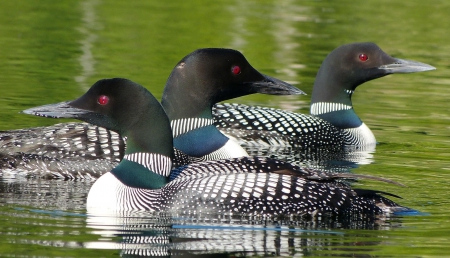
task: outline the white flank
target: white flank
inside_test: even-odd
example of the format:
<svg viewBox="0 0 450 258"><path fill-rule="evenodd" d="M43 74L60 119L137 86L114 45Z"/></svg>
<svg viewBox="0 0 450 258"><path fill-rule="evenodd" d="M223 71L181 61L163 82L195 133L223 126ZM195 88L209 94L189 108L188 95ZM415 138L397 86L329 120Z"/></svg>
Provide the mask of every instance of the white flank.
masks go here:
<svg viewBox="0 0 450 258"><path fill-rule="evenodd" d="M345 145L375 145L376 143L376 139L373 133L372 132L365 123L362 123L360 127L355 128L351 128L345 129L343 130L345 134L347 134Z"/></svg>
<svg viewBox="0 0 450 258"><path fill-rule="evenodd" d="M154 211L160 209L160 199L161 197L160 190L155 190L132 187L125 185L112 174L109 172L99 178L90 189L87 200L87 208L88 214L93 215L111 214L111 212L124 211Z"/></svg>
<svg viewBox="0 0 450 258"><path fill-rule="evenodd" d="M112 174L109 172L99 178L90 189L87 200L87 210L89 214L96 214L113 210L117 210L117 207L120 207L121 203L118 197L120 192L125 186Z"/></svg>
<svg viewBox="0 0 450 258"><path fill-rule="evenodd" d="M240 157L249 156L249 155L236 141L229 139L224 146L223 146L219 149L207 155L205 155L203 160L215 160L232 158L236 158Z"/></svg>

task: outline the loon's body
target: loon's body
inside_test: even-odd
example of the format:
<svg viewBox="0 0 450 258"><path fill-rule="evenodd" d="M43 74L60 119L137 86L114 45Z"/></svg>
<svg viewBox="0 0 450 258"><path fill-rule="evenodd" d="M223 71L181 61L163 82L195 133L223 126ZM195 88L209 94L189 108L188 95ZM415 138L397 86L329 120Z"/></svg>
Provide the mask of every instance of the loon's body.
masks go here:
<svg viewBox="0 0 450 258"><path fill-rule="evenodd" d="M310 110L310 115L291 112L278 109L232 104L219 104L215 106L214 110L215 125L225 134L236 139L242 146L278 146L291 147L308 150L308 149L327 148L341 150L346 147L372 148L377 143L373 133L354 111L351 98L357 86L365 82L394 73L407 73L431 70L436 69L426 64L394 58L386 54L376 45L372 43L355 43L341 46L330 53L323 62L317 74L313 89Z"/></svg>
<svg viewBox="0 0 450 258"><path fill-rule="evenodd" d="M252 67L240 52L229 49L218 49L211 48L196 50L182 59L174 68L167 81L162 98L162 104L170 120L173 131L175 154L174 162L177 166L194 162L248 156L247 152L235 141L231 140L220 132L214 125L212 114L212 106L217 102L254 93L260 93L277 95L304 94L300 90L287 83L260 73ZM68 123L45 127L19 130L0 133L0 151L3 155L1 165L3 169L33 171L42 175L47 171L54 177L97 177L114 167L123 157L125 150L125 139L116 133L103 128L85 123Z"/></svg>
<svg viewBox="0 0 450 258"><path fill-rule="evenodd" d="M329 176L319 171L305 169L283 162L268 158L246 157L197 163L179 167L174 173L178 175L171 182L169 178L172 167L173 139L169 120L160 104L149 92L139 85L128 80L116 79L101 80L94 84L88 92L74 101L58 103L30 109L23 112L30 114L47 117L62 117L79 119L117 132L127 138L127 147L122 161L114 168L100 177L91 188L87 200L88 213L102 212L106 210L138 210L161 211L178 214L192 215L219 214L282 215L308 215L319 216L328 214L351 215L363 214L369 216L407 210L373 191L367 190L354 190L333 176Z"/></svg>

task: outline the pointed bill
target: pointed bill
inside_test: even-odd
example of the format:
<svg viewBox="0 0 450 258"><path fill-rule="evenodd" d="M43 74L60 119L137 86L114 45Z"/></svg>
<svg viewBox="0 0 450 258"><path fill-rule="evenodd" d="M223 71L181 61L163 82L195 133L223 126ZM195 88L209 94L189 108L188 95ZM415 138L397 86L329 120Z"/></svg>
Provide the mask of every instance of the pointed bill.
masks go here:
<svg viewBox="0 0 450 258"><path fill-rule="evenodd" d="M380 69L384 70L389 73L408 73L421 72L426 71L435 70L436 68L430 65L423 63L415 61L401 59L395 58L396 62L378 67Z"/></svg>
<svg viewBox="0 0 450 258"><path fill-rule="evenodd" d="M264 79L259 81L249 82L248 82L254 90L255 89L258 93L266 94L275 95L307 95L303 91L288 83L270 76L264 75L263 74Z"/></svg>

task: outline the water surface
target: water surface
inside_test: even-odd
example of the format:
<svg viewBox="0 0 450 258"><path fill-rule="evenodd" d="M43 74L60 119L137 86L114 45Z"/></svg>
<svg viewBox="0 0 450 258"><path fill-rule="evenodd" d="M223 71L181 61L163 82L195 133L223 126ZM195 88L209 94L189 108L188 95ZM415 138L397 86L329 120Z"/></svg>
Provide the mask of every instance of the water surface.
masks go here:
<svg viewBox="0 0 450 258"><path fill-rule="evenodd" d="M183 251L206 253L234 253L238 255L317 257L331 256L382 257L444 257L449 255L450 221L448 194L450 160L449 147L449 100L450 36L448 32L450 2L446 1L331 1L216 1L206 4L202 1L134 1L130 2L93 0L79 1L31 1L17 0L0 2L0 49L1 53L0 72L0 130L49 125L66 120L36 118L17 113L25 108L76 98L98 79L114 77L129 78L147 87L156 97L160 98L165 81L174 65L184 56L200 47L229 47L242 51L253 66L264 73L293 83L310 95L316 71L327 54L341 44L366 41L375 42L386 52L395 57L420 61L438 67L434 72L390 76L369 82L358 88L353 98L355 109L362 119L373 131L379 142L371 164L358 166L351 172L385 177L408 185L403 187L372 181L362 181L356 186L395 193L403 198L396 201L423 213L417 215L392 218L371 229L349 228L339 225L287 225L272 223L265 225L249 225L248 221L227 221L213 225L208 221L199 221L197 227L184 227L187 223L176 222L174 227L168 227L146 214L113 218L106 226L87 216L84 205L91 182L27 179L13 176L0 178L0 257L101 257L176 254ZM238 99L233 102L263 105L308 113L309 96L285 97L254 95ZM147 225L137 229L132 225Z"/></svg>

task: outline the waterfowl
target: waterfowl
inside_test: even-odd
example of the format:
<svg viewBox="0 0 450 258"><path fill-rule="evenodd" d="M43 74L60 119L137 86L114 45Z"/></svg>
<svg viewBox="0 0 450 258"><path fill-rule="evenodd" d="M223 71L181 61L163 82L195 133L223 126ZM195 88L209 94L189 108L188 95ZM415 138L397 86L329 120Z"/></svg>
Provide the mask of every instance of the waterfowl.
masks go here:
<svg viewBox="0 0 450 258"><path fill-rule="evenodd" d="M392 57L385 53L380 47L373 43L354 43L340 46L331 52L324 60L318 72L314 83L310 107L310 114L296 113L278 109L237 104L219 104L214 107L213 112L216 127L227 136L234 138L243 146L255 146L262 145L292 147L299 149L332 148L342 149L349 146L375 146L376 138L369 128L354 111L351 98L358 86L368 81L391 74L400 73L410 73L434 70L435 68L427 64Z"/></svg>
<svg viewBox="0 0 450 258"><path fill-rule="evenodd" d="M162 104L170 118L174 136L175 158L175 164L180 165L198 161L239 157L248 155L246 151L235 142L224 135L213 125L212 106L219 101L255 93L278 95L305 94L300 90L285 82L263 74L254 69L240 52L231 49L207 48L194 51L182 59L173 69L167 81L162 98ZM4 132L0 133L0 150L3 156L0 165L5 169L32 171L41 174L46 171L51 172L50 177L77 178L97 177L115 166L122 159L125 152L125 140L119 135L103 128L85 123L64 123L47 127L33 128ZM132 111L129 115L135 115Z"/></svg>
<svg viewBox="0 0 450 258"><path fill-rule="evenodd" d="M74 118L112 130L127 138L127 147L122 161L114 168L100 177L91 188L87 200L87 210L138 210L161 211L179 214L199 215L214 214L290 215L306 215L319 216L328 214L349 215L362 214L372 216L406 209L373 191L352 189L336 177L269 158L247 157L201 162L182 166L172 172L173 142L170 121L159 102L144 88L138 84L125 79L116 78L97 81L83 96L75 100L28 109L23 113L47 117ZM178 175L171 182L168 176L173 172Z"/></svg>

